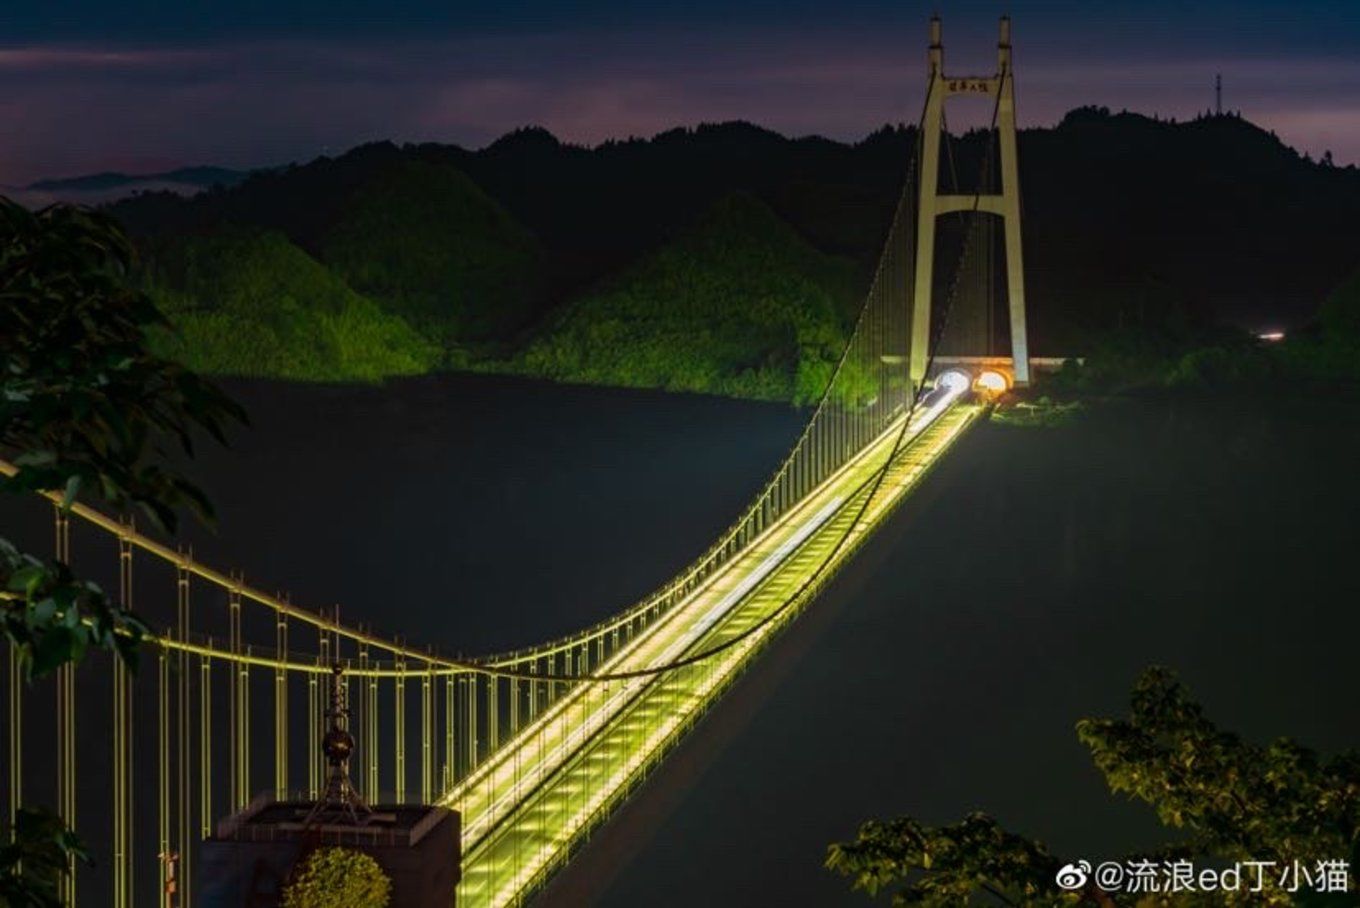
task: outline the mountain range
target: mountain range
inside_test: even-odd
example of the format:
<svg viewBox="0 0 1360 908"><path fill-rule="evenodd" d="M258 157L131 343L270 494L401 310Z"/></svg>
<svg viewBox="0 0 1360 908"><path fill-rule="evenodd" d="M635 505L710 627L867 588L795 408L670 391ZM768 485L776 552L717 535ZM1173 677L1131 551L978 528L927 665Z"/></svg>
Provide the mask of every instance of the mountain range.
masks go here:
<svg viewBox="0 0 1360 908"><path fill-rule="evenodd" d="M856 143L789 137L736 121L585 148L563 143L542 129L521 129L478 151L440 144L368 144L338 156L221 180L192 196L147 191L108 206L143 247L147 284L188 327L211 316L217 327L177 340L178 355L194 358L194 345L233 344L229 324L250 324L252 333L285 331L277 349L309 342L295 314L349 312L355 336L382 338L393 348L350 369L347 355L333 356L314 378L372 377L443 366L511 371L567 380L643 385L799 400L798 373L812 373L847 329L856 299L866 288L918 139L912 126L886 126ZM1309 322L1321 302L1360 262L1360 170L1311 160L1238 116L1211 116L1181 123L1082 107L1053 127L1023 130L1019 138L1031 345L1042 355L1079 354L1117 332L1183 337L1212 325L1297 328ZM980 130L950 140L953 172L975 174L988 139ZM199 351L215 371L271 372L241 350ZM225 281L233 267L249 271L248 283Z"/></svg>

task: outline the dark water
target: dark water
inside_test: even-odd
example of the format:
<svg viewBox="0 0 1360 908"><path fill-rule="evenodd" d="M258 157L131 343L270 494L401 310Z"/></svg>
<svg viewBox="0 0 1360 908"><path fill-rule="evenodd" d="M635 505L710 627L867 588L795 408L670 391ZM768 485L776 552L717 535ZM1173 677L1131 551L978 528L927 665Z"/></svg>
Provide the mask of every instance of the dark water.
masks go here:
<svg viewBox="0 0 1360 908"><path fill-rule="evenodd" d="M850 835L862 819L905 812L938 822L981 808L1071 856L1093 859L1158 839L1146 809L1111 798L1072 731L1076 718L1120 713L1136 672L1153 661L1176 667L1223 725L1260 740L1286 733L1325 750L1360 745L1353 677L1360 587L1353 520L1360 502L1360 411L1326 400L1121 401L1063 429L1026 430L986 425L970 433L807 614L772 648L554 884L540 903L621 906L862 904L820 866L826 843ZM800 427L800 414L786 408L701 398L460 377L406 381L378 389L234 383L255 424L227 451L207 451L197 468L220 510L220 535L192 531L198 557L310 605L340 602L344 619L471 653L525 643L578 627L634 601L698 552L756 489Z"/></svg>
<svg viewBox="0 0 1360 908"><path fill-rule="evenodd" d="M406 380L380 388L290 386L270 383L236 383L229 386L251 413L252 429L239 433L230 451L211 450L196 470L221 513L217 536L194 532L198 554L210 563L248 568L248 579L267 590L284 589L306 604L341 603L343 621L368 622L384 633L472 653L504 649L572 631L632 604L704 549L767 477L802 424L792 408L683 396L584 388L466 376Z"/></svg>
<svg viewBox="0 0 1360 908"><path fill-rule="evenodd" d="M1079 716L1121 714L1131 681L1150 662L1176 667L1221 724L1260 742L1285 734L1327 751L1360 745L1354 670L1360 623L1355 521L1360 500L1360 424L1355 411L1326 400L1121 402L1065 429L1034 430L985 425L971 434L860 557L557 880L544 903L620 906L865 904L820 866L827 842L850 837L862 819L904 813L941 823L980 808L1070 856L1093 859L1161 841L1149 810L1109 795L1072 728Z"/></svg>
<svg viewBox="0 0 1360 908"><path fill-rule="evenodd" d="M698 397L576 388L460 375L403 381L381 388L301 386L264 382L226 383L251 414L252 428L235 432L230 450L206 445L190 470L217 505L218 533L188 523L182 536L199 560L225 572L243 570L247 583L313 609L339 603L343 621L369 624L383 634L470 653L504 649L576 630L633 603L706 548L761 485L802 426L795 409ZM81 665L78 689L78 829L99 864L81 871L81 899L96 904L109 902L111 845L108 666L100 657ZM137 727L133 761L137 902L152 904L155 880L156 662L149 653L135 688ZM25 692L25 794L29 804L55 804L53 682L45 681ZM0 498L0 531L39 555L51 552L51 507L37 499ZM158 629L174 623L174 573L140 556L135 561L135 608ZM116 544L78 524L73 533L73 561L80 573L112 592L118 589ZM227 812L226 679L214 683L214 815ZM252 792L272 781L272 721L262 708L252 716ZM193 585L192 618L196 632L225 636L226 598L203 584ZM274 624L258 607L245 609L245 640L272 646ZM251 680L253 702L269 703L269 673L259 671ZM305 750L290 747L293 787L305 780ZM315 652L315 637L295 628L290 640L298 651ZM295 705L293 742L303 742L299 711ZM395 788L391 767L384 767L383 791Z"/></svg>

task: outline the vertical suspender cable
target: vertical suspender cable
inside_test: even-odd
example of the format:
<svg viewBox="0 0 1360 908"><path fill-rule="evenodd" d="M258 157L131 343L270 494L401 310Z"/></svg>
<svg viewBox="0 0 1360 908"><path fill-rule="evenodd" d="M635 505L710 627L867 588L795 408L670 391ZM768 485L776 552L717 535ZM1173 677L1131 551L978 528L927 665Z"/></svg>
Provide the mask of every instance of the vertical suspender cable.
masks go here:
<svg viewBox="0 0 1360 908"><path fill-rule="evenodd" d="M176 871L180 898L175 908L192 908L192 866L191 807L192 793L190 723L191 676L187 651L181 650L175 655L176 679L175 747L176 803L175 834L172 849L178 856ZM186 568L178 566L176 582L177 599L176 620L176 639L188 643L190 630L190 575Z"/></svg>
<svg viewBox="0 0 1360 908"><path fill-rule="evenodd" d="M213 784L212 763L213 750L212 739L211 660L207 655L200 655L199 660L200 669L199 746L199 758L200 838L207 838L212 833L212 788ZM210 647L212 642L210 637L208 643Z"/></svg>
<svg viewBox="0 0 1360 908"><path fill-rule="evenodd" d="M130 850L132 839L132 798L131 783L132 761L130 677L126 664L115 656L113 660L113 798L114 802L113 831L114 908L132 908L133 867ZM120 605L129 612L133 608L132 577L132 547L126 536L119 536L120 585Z"/></svg>
<svg viewBox="0 0 1360 908"><path fill-rule="evenodd" d="M279 612L276 616L276 653L279 663L274 675L275 759L274 787L276 799L283 800L287 797L288 777L288 684L287 672L282 663L287 658L288 646L288 628L286 615Z"/></svg>
<svg viewBox="0 0 1360 908"><path fill-rule="evenodd" d="M395 776L395 798L397 803L405 803L406 773L406 729L405 716L406 708L405 675L406 662L399 659L395 664L398 673L394 682L394 718L395 730L394 734L395 754L394 766Z"/></svg>
<svg viewBox="0 0 1360 908"><path fill-rule="evenodd" d="M170 781L170 728L169 655L165 647L160 647L157 656L157 800L158 884L157 904L164 908L170 908L168 883L171 866L170 828L171 824Z"/></svg>
<svg viewBox="0 0 1360 908"><path fill-rule="evenodd" d="M71 661L60 666L56 674L57 701L58 789L58 813L68 829L74 829L76 824L76 770L75 701L76 666ZM58 505L54 504L55 557L57 561L70 565L70 516ZM58 894L63 906L73 908L76 902L76 861L68 860L66 872L59 880Z"/></svg>
<svg viewBox="0 0 1360 908"><path fill-rule="evenodd" d="M434 783L432 741L432 727L434 722L432 696L433 677L428 663L421 679L421 797L423 803L431 803L434 796Z"/></svg>
<svg viewBox="0 0 1360 908"><path fill-rule="evenodd" d="M445 737L444 784L446 789L451 788L456 781L457 777L456 767L455 716L456 695L454 674L448 674L445 680Z"/></svg>
<svg viewBox="0 0 1360 908"><path fill-rule="evenodd" d="M242 700L238 661L234 658L228 662L228 703L230 736L230 798L229 809L234 812L244 806L247 797L242 781L244 775L243 756L242 713L245 707ZM233 657L239 656L241 649L241 597L234 585L228 592L228 617L229 651Z"/></svg>

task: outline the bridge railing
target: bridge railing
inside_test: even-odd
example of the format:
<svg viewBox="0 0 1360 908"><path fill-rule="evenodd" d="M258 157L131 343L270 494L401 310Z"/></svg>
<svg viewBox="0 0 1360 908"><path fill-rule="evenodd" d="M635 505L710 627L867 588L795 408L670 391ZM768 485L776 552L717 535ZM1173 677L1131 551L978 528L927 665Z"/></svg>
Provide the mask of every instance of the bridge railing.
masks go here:
<svg viewBox="0 0 1360 908"><path fill-rule="evenodd" d="M176 855L178 879L191 882L198 844L222 815L241 809L262 788L281 797L305 780L304 790L314 797L323 781L319 737L334 663L342 665L356 747L351 766L359 792L432 801L448 796L476 777L507 744L517 740L582 685L593 683L643 635L784 521L908 412L919 391L909 377L916 211L913 160L868 293L841 348L836 337L807 336L801 385L822 389L806 426L772 476L724 533L684 570L641 601L579 633L512 652L472 658L421 649L252 587L242 577L217 571L89 506L52 507L54 555L117 593L118 602L141 613L156 631L151 658L156 669L135 674L100 652L23 695L19 659L12 649L9 662L8 811L34 799L52 803L82 832L92 828L92 849L113 858L99 869L78 871L66 894L81 890L117 907L167 903L168 855ZM25 770L24 759L53 742L59 756L40 772ZM193 905L192 883L182 883L179 907ZM154 724L156 739L140 732Z"/></svg>
<svg viewBox="0 0 1360 908"><path fill-rule="evenodd" d="M62 667L54 679L26 682L19 651L10 646L5 680L7 711L5 812L11 821L25 804L54 807L102 859L94 868L78 867L64 883L63 900L120 906L169 905L164 889L173 874L178 880L177 908L191 905L199 843L222 817L241 809L261 790L281 797L299 787L314 798L325 781L319 742L334 664L342 665L356 747L351 766L356 786L366 797L389 791L398 801L435 802L561 693L562 683L513 681L302 608L281 595L263 592L84 504L62 507L51 497L53 556L102 586L119 605L137 613L153 630L136 673L104 652L90 652L79 666Z"/></svg>
<svg viewBox="0 0 1360 908"><path fill-rule="evenodd" d="M513 653L471 660L416 648L254 587L87 505L52 506L54 556L113 591L120 605L138 612L155 630L150 670L132 674L123 663L96 653L37 692L23 690L18 653L10 651L8 813L36 798L53 804L112 860L95 870L80 870L69 879L65 896L124 906L167 903L164 892L173 870L162 856L176 854L181 906L192 905L192 878L199 842L222 816L243 808L261 787L281 797L302 781L314 797L324 780L319 741L333 664L342 664L356 746L352 767L359 792L392 791L398 799L436 800L473 776L486 760L612 659L781 520L902 412L910 391L889 351L889 288L904 288L906 275L888 276L889 265L880 264L879 274L805 429L762 490L725 533L686 569L646 599L583 632ZM23 758L53 739L59 744L50 787ZM904 191L893 230L903 224L911 193ZM54 709L23 708L50 696ZM0 461L0 471L12 475L15 467ZM155 741L141 732L155 724Z"/></svg>

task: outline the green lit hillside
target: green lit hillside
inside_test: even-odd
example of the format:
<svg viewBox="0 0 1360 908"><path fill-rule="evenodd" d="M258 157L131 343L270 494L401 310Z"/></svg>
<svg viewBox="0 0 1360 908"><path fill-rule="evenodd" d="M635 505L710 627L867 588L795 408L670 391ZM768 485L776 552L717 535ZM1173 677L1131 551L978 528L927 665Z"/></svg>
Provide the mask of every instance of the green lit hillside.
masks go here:
<svg viewBox="0 0 1360 908"><path fill-rule="evenodd" d="M426 372L439 363L439 350L402 320L355 291L279 233L234 230L158 245L149 254L148 277L151 294L176 327L176 333L160 333L153 341L162 353L173 356L198 371L217 375L266 376L299 380L374 381L390 376Z"/></svg>
<svg viewBox="0 0 1360 908"><path fill-rule="evenodd" d="M534 301L541 295L544 276L540 250L533 237L459 170L451 166L415 160L399 160L362 184L351 196L339 216L317 241L319 257L350 285L416 325L430 338L448 345L497 339L521 328L531 318Z"/></svg>
<svg viewBox="0 0 1360 908"><path fill-rule="evenodd" d="M852 307L867 286L918 139L914 127L885 127L855 144L786 138L743 122L701 126L587 148L562 143L541 129L519 130L476 152L450 145L373 143L339 155L253 174L238 184L183 198L166 193L141 193L109 207L154 259L194 238L269 233L303 263L298 268L222 241L194 240L176 255L216 274L211 280L162 280L184 325L182 356L210 371L349 377L350 365L401 353L402 367L366 366L354 375L437 368L500 370L566 381L677 389L790 401L814 397ZM1343 366L1355 359L1336 335L1337 309L1319 321L1319 304L1360 262L1360 169L1311 160L1239 116L1210 116L1182 123L1082 107L1053 127L1026 129L1019 135L1031 351L1042 356L1076 353L1174 361L1186 352L1269 328L1328 338L1318 360ZM365 326L404 324L419 335L339 357L324 332L287 330L302 312L333 313L345 292L367 302ZM982 132L970 132L954 141L959 173L976 173L986 144ZM215 299L251 297L256 319L244 328L226 328ZM268 331L267 357L244 354L240 338L243 331ZM220 250L273 277L233 275L228 263L207 261Z"/></svg>
<svg viewBox="0 0 1360 908"><path fill-rule="evenodd" d="M855 269L850 262L817 252L756 198L741 193L720 201L692 228L576 300L508 365L512 370L567 381L713 393L761 399L807 401L819 394L844 343L850 310L856 295Z"/></svg>

